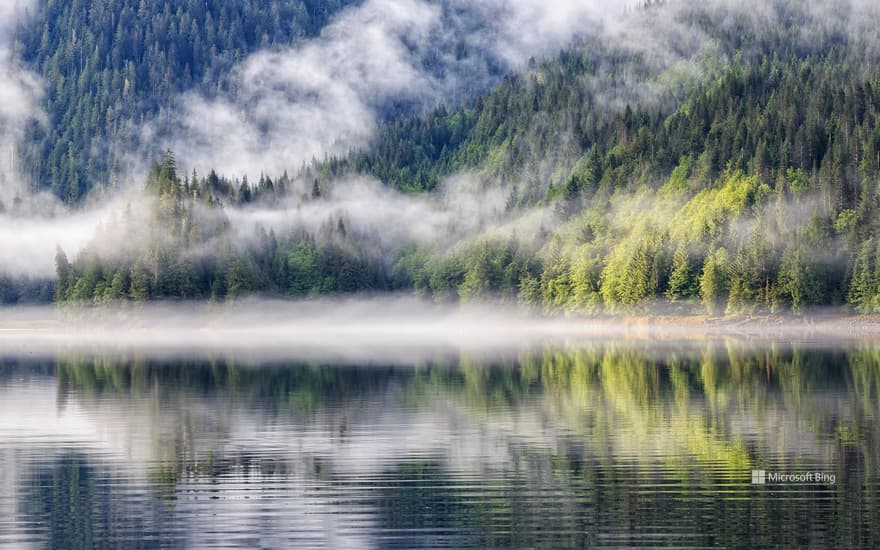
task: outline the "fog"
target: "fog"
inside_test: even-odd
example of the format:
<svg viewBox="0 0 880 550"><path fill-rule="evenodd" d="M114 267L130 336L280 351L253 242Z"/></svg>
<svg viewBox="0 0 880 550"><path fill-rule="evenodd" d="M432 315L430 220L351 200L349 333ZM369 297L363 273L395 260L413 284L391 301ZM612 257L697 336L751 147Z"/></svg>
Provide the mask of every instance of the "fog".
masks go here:
<svg viewBox="0 0 880 550"><path fill-rule="evenodd" d="M184 162L205 169L213 168L224 174L241 175L257 170L279 173L286 168L296 168L303 162L331 150L342 151L349 146L361 146L376 122L371 104L393 96L420 96L428 86L412 59L416 56L407 50L405 43L425 44L431 26L438 16L436 9L415 0L369 0L363 5L346 11L324 30L321 37L285 52L264 51L253 55L233 70L236 85L235 97L204 98L194 93L182 97L182 126L172 147Z"/></svg>
<svg viewBox="0 0 880 550"><path fill-rule="evenodd" d="M336 360L405 363L461 350L487 353L540 342L544 339L579 335L583 327L558 320L542 319L494 305L474 305L466 307L440 306L414 298L402 297L364 297L339 300L326 299L300 302L249 300L223 305L180 303L149 304L145 306L91 309L20 308L0 312L0 349L7 353L50 354L56 351L71 351L113 353L181 354L228 353L241 357Z"/></svg>
<svg viewBox="0 0 880 550"><path fill-rule="evenodd" d="M27 176L21 170L19 149L25 125L32 122L47 124L46 117L40 106L42 95L42 82L38 75L23 65L19 57L19 46L16 42L16 33L19 26L28 24L37 4L29 0L0 1L0 275L24 276L46 278L54 276L54 259L56 247L60 245L66 250L77 251L94 238L96 228L109 212L118 209L118 201L104 202L84 209L73 211L63 206L57 198L46 192L35 193L28 184Z"/></svg>
<svg viewBox="0 0 880 550"><path fill-rule="evenodd" d="M622 15L625 1L557 1L551 6L532 0L513 2L490 0L467 2L460 0L368 0L339 14L318 37L290 48L255 53L231 70L232 91L214 98L195 93L184 94L171 118L182 121L173 131L172 148L186 164L235 176L297 169L302 163L368 145L385 105L404 103L428 108L442 101L455 103L485 90L504 72L521 68L530 57L541 57L567 45L575 35L597 29L599 19L611 14ZM146 126L146 142L157 129L156 125Z"/></svg>
<svg viewBox="0 0 880 550"><path fill-rule="evenodd" d="M739 25L749 24L759 38L762 28L784 24L789 13L804 9L812 21L799 30L806 49L820 36L833 32L849 33L853 38L877 43L866 21L877 21L880 10L869 1L808 3L714 0L703 2L670 2L661 9L635 10L642 3L624 0L561 0L550 4L536 0L369 0L341 12L318 37L287 48L259 51L235 66L228 77L231 91L211 96L191 91L179 98L172 110L144 128L146 142L171 132L171 146L184 164L237 177L297 170L303 163L367 146L387 105L415 105L421 111L442 102L456 104L490 88L504 73L526 69L529 60L550 56L585 36L611 51L628 52L634 59L632 70L617 77L598 71L595 76L585 76L584 83L607 109L621 109L628 103L657 101L674 90L668 89L706 76L706 72L729 62L715 40L687 15L697 11L727 32L738 32ZM180 124L165 130L158 121L171 118Z"/></svg>
<svg viewBox="0 0 880 550"><path fill-rule="evenodd" d="M41 307L0 310L0 356L50 357L69 353L170 358L195 357L227 357L256 362L295 360L360 364L411 365L464 353L475 359L532 350L547 345L591 342L633 344L650 339L652 352L681 348L688 342L733 340L788 345L796 342L806 346L840 345L873 339L880 328L876 319L851 319L820 310L805 318L693 322L663 317L633 318L542 317L491 302L459 306L434 304L412 297L399 296L363 297L293 301L240 300L232 304L170 303L79 309Z"/></svg>
<svg viewBox="0 0 880 550"><path fill-rule="evenodd" d="M551 208L539 208L513 212L506 208L508 190L495 186L485 186L477 175L469 173L460 173L444 180L435 193L420 195L406 194L393 189L372 178L360 176L348 177L334 183L320 199L304 198L295 191L278 205L225 209L238 239L248 239L260 227L274 230L278 235L299 228L315 236L326 224L342 219L346 228L368 239L377 248L374 252L394 250L408 243L430 245L435 252L443 252L466 240L479 236L510 237L514 235L525 241L538 237L540 227L548 228L558 223Z"/></svg>
<svg viewBox="0 0 880 550"><path fill-rule="evenodd" d="M565 2L549 11L537 2L426 2L418 0L370 0L338 15L319 37L282 50L257 52L232 69L233 91L228 96L206 97L190 92L180 97L173 118L181 121L170 142L160 144L175 151L181 166L214 169L227 176L296 170L304 162L369 144L384 104L407 102L426 108L441 100L456 101L487 89L501 73L491 74L490 64L516 70L529 59L566 45L574 34L596 26L594 15L607 12L600 2ZM127 203L139 208L148 201L129 196L69 210L48 194L28 194L14 154L23 122L45 118L39 109L40 82L37 76L21 67L11 41L18 24L24 24L24 4L4 3L0 30L5 78L0 88L5 156L9 159L2 171L2 202L15 205L14 212L0 215L0 274L51 278L54 273L54 256L58 245L72 258L92 240L99 226L119 217ZM239 236L249 236L257 223L278 229L301 227L313 233L331 216L345 216L360 231L380 235L383 246L396 246L406 241L427 242L443 234L445 248L472 233L510 224L503 214L505 197L500 189L487 189L470 174L461 174L443 183L442 199L406 196L365 178L338 183L324 200L305 205L294 199L274 210L226 210ZM156 122L144 124L145 142L155 143ZM121 180L143 182L145 170L135 169ZM460 59L452 55L453 45L470 52ZM136 166L139 155L132 151L125 164ZM528 218L546 224L542 214L533 213ZM622 3L614 3L614 13L622 14ZM434 58L434 67L425 67L428 58Z"/></svg>
<svg viewBox="0 0 880 550"><path fill-rule="evenodd" d="M20 24L26 23L27 11L33 7L30 1L7 1L0 3L0 217L16 197L22 199L26 191L19 169L17 145L22 135L24 124L30 120L42 118L38 104L41 93L40 79L33 73L22 66L18 58L15 40L15 33Z"/></svg>

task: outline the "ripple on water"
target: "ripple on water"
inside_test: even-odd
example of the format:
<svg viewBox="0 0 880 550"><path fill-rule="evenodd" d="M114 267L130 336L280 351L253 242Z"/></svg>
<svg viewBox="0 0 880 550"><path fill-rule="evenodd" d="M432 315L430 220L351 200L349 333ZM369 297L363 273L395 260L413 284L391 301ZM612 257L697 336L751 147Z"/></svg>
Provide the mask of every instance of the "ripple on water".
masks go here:
<svg viewBox="0 0 880 550"><path fill-rule="evenodd" d="M558 547L678 547L805 546L880 547L878 500L880 358L871 348L828 353L814 349L736 350L687 356L596 347L555 350L507 361L464 362L403 368L299 365L242 366L221 362L158 363L99 360L56 361L47 366L18 361L0 367L0 545L87 548L98 546L142 547L455 548ZM834 482L752 484L752 469L772 473L834 475Z"/></svg>

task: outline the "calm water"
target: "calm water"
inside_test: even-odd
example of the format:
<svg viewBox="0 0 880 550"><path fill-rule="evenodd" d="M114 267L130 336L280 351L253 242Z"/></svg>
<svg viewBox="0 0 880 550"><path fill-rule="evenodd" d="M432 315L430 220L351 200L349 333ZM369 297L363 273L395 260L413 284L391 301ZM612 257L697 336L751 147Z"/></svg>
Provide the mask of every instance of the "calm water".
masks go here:
<svg viewBox="0 0 880 550"><path fill-rule="evenodd" d="M839 349L723 343L653 346L645 342L557 346L476 359L456 355L409 366L241 363L228 359L182 361L68 356L50 360L4 359L0 363L0 546L75 548L110 547L420 548L427 547L715 547L792 546L880 548L880 422L880 347L864 344ZM822 481L752 484L752 470L765 470L767 475L821 473Z"/></svg>

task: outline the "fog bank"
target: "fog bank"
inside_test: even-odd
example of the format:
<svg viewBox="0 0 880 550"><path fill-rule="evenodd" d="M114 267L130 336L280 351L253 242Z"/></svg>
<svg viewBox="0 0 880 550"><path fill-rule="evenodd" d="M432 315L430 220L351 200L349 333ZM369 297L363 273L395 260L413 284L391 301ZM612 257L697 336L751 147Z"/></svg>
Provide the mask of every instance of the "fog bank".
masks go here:
<svg viewBox="0 0 880 550"><path fill-rule="evenodd" d="M532 350L536 347L593 342L602 345L627 345L650 344L650 350L685 349L701 342L735 340L765 345L837 346L876 339L880 332L880 319L849 317L820 312L805 318L787 318L780 316L714 319L706 318L540 317L503 304L438 305L411 297L360 297L336 300L282 301L248 300L220 305L200 303L158 303L136 306L71 309L38 307L0 310L0 354L11 356L52 356L58 353L135 354L151 357L205 357L228 356L257 361L287 360L352 362L358 364L414 364L460 353L476 358Z"/></svg>

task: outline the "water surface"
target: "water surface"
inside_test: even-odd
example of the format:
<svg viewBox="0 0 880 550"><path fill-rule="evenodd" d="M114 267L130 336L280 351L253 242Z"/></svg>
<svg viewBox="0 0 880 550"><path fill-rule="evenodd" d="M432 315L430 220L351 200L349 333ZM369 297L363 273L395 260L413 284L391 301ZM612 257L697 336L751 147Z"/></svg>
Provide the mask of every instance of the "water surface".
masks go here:
<svg viewBox="0 0 880 550"><path fill-rule="evenodd" d="M838 346L721 340L658 344L648 341L552 344L490 354L444 353L414 364L247 361L226 357L152 359L143 355L69 353L43 359L8 357L0 362L0 545L69 548L120 547L511 548L548 547L750 547L755 546L880 547L880 510L878 506L880 347L863 342ZM752 484L752 470L786 474L822 473L823 481Z"/></svg>

